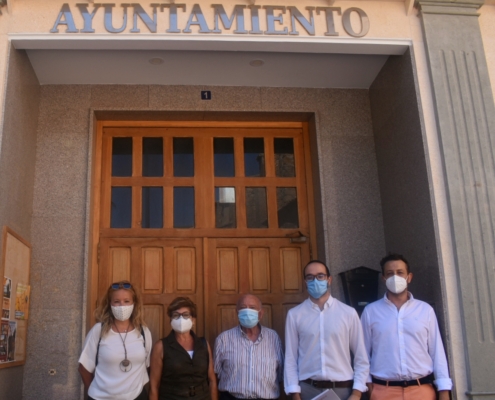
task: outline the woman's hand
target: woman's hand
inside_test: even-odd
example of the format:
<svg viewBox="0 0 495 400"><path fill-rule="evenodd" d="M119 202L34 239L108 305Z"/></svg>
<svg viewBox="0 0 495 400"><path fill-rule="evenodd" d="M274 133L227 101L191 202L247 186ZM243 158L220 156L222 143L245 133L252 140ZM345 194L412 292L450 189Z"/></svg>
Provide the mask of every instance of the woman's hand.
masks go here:
<svg viewBox="0 0 495 400"><path fill-rule="evenodd" d="M208 377L210 393L211 400L218 400L218 392L217 379L214 370L214 361L212 355L211 349L209 343L207 342L209 360L208 373Z"/></svg>
<svg viewBox="0 0 495 400"><path fill-rule="evenodd" d="M152 349L150 363L150 387L149 400L159 400L159 389L162 372L163 366L163 344L161 340L157 341Z"/></svg>
<svg viewBox="0 0 495 400"><path fill-rule="evenodd" d="M78 370L81 376L84 385L85 391L86 394L88 390L91 383L94 378L94 374L86 370L84 366L80 363L79 364Z"/></svg>

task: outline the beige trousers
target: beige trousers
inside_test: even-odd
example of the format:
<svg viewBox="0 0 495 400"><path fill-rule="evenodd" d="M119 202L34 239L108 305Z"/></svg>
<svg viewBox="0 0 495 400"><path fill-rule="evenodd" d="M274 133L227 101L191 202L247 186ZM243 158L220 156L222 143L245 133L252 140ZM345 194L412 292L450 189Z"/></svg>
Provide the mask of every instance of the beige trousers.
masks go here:
<svg viewBox="0 0 495 400"><path fill-rule="evenodd" d="M410 386L406 388L394 386L386 386L377 384L373 384L373 391L372 389L370 400L436 400L436 394L432 384L425 384L417 386Z"/></svg>

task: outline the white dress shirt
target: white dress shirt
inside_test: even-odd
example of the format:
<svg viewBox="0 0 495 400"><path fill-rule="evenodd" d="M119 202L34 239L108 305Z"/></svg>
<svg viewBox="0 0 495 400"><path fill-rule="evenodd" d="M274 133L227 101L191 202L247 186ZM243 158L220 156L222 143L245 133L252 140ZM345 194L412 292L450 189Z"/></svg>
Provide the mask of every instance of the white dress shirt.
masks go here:
<svg viewBox="0 0 495 400"><path fill-rule="evenodd" d="M299 381L310 379L322 381L343 381L354 380L353 388L363 392L367 390L366 381L369 374L369 363L364 344L362 329L358 316L355 310L330 296L322 310L314 303L309 298L288 312L286 324L286 349L284 383L286 393L300 393ZM354 372L351 363L351 351L354 356Z"/></svg>
<svg viewBox="0 0 495 400"><path fill-rule="evenodd" d="M449 374L446 357L435 314L433 308L425 302L415 299L409 292L409 300L399 309L385 296L381 299L365 307L361 318L363 327L365 344L371 363L370 374L378 379L395 381L419 379L434 372L435 378L435 384L439 390L451 390L452 384ZM371 376L367 381L371 382Z"/></svg>

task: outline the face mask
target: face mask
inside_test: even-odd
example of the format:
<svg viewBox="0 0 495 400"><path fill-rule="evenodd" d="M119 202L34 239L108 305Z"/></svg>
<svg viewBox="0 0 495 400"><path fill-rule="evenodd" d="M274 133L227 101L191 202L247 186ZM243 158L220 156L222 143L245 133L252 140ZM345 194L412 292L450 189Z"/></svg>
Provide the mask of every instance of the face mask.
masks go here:
<svg viewBox="0 0 495 400"><path fill-rule="evenodd" d="M405 291L407 287L407 280L403 278L396 275L393 275L386 280L386 286L389 291L396 294L399 294Z"/></svg>
<svg viewBox="0 0 495 400"><path fill-rule="evenodd" d="M115 318L120 321L125 321L129 319L132 314L134 307L134 305L129 305L127 306L115 306L117 307L111 306L111 308L112 312Z"/></svg>
<svg viewBox="0 0 495 400"><path fill-rule="evenodd" d="M314 281L307 282L307 288L309 293L312 298L318 299L324 295L327 291L328 287L328 282L327 280L319 281L316 279L312 280Z"/></svg>
<svg viewBox="0 0 495 400"><path fill-rule="evenodd" d="M242 326L246 328L252 328L258 324L259 320L259 313L257 310L249 309L243 309L239 310L238 315L239 321L241 325Z"/></svg>
<svg viewBox="0 0 495 400"><path fill-rule="evenodd" d="M177 319L172 319L171 321L171 325L173 330L179 333L185 333L191 330L193 323L191 318L187 319L185 319L181 316Z"/></svg>

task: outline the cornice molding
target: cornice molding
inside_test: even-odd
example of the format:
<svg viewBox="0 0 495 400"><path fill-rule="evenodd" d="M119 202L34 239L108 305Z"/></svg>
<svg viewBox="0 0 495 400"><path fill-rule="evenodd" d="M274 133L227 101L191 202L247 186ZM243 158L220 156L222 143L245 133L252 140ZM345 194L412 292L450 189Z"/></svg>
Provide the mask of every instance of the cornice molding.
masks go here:
<svg viewBox="0 0 495 400"><path fill-rule="evenodd" d="M423 14L431 14L454 15L475 16L479 16L478 9L484 4L485 0L417 0L416 5Z"/></svg>

